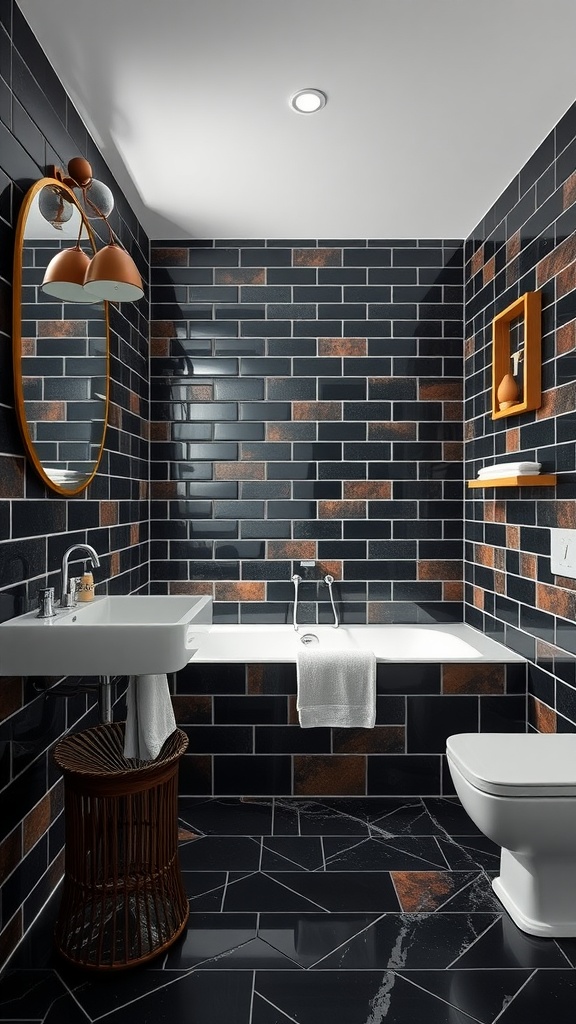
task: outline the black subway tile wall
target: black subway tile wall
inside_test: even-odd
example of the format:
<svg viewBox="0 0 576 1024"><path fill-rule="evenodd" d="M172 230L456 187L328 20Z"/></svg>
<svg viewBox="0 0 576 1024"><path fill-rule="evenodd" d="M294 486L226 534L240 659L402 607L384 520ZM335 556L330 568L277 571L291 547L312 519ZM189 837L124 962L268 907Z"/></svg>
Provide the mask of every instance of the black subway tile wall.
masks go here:
<svg viewBox="0 0 576 1024"><path fill-rule="evenodd" d="M446 736L463 731L526 731L526 669L524 664L438 664L382 663L378 665L376 725L374 729L300 728L296 706L296 664L233 664L203 663L192 660L178 675L174 705L178 722L191 741L182 763L181 790L184 795L225 796L359 796L454 795L445 761Z"/></svg>
<svg viewBox="0 0 576 1024"><path fill-rule="evenodd" d="M535 460L542 464L542 473L557 473L557 487L495 488L467 491L465 506L465 614L468 621L529 659L529 728L544 732L576 732L576 580L550 572L550 528L575 529L576 347L576 105L569 109L466 241L465 274L465 451L467 479L476 477L478 469L498 461ZM490 410L492 318L529 290L542 292L542 405L538 410L493 421Z"/></svg>
<svg viewBox="0 0 576 1024"><path fill-rule="evenodd" d="M462 621L462 245L457 241L310 240L151 242L152 325L151 334L152 585L157 592L212 594L215 622L288 622L292 613L292 574L303 575L301 621L329 621L331 613L326 588L315 584L326 573L333 574L343 622L402 622ZM307 559L317 563L311 570L299 566Z"/></svg>
<svg viewBox="0 0 576 1024"><path fill-rule="evenodd" d="M53 584L59 593L58 571L64 550L74 542L91 542L101 556L102 568L94 571L98 589L123 594L148 587L148 439L149 405L147 301L111 308L111 373L110 420L99 474L81 496L69 498L48 491L27 461L17 427L12 384L10 313L15 224L26 190L45 173L47 164L65 165L76 154L90 159L96 177L110 184L116 198L113 225L138 264L144 278L148 278L148 241L15 3L3 0L0 35L0 336L0 620L8 619L32 606L39 588ZM61 778L51 759L53 746L64 733L97 722L93 696L50 698L34 687L30 679L2 678L0 690L0 885L0 964L6 959L61 878L63 865L63 794ZM49 337L38 340L38 351L52 366L56 358ZM71 338L70 347L56 355L66 359L84 353ZM74 396L60 393L48 397L73 403Z"/></svg>

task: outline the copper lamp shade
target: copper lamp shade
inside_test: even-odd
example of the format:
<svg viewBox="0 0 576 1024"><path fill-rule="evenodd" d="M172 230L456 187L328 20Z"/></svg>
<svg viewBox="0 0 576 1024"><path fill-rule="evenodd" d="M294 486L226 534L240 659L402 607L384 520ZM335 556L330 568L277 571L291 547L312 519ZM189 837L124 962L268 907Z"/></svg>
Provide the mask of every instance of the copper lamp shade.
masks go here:
<svg viewBox="0 0 576 1024"><path fill-rule="evenodd" d="M42 284L42 288L47 294L64 301L91 303L98 301L98 295L88 293L84 286L84 282L87 270L90 265L90 258L78 245L60 251L50 261L46 270Z"/></svg>
<svg viewBox="0 0 576 1024"><path fill-rule="evenodd" d="M98 251L91 260L85 274L84 283L84 290L93 297L92 302L100 299L112 301L135 301L141 298L144 294L141 277L134 262L128 253L115 243L110 243Z"/></svg>

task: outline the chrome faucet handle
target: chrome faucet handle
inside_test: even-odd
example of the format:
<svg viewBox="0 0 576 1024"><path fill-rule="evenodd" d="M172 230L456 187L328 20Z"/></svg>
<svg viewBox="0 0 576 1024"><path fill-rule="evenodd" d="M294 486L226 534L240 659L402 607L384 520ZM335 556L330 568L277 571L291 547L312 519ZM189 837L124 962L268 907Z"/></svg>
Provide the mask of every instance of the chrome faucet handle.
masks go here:
<svg viewBox="0 0 576 1024"><path fill-rule="evenodd" d="M324 576L324 581L329 588L334 582L334 577L330 574L328 574Z"/></svg>
<svg viewBox="0 0 576 1024"><path fill-rule="evenodd" d="M78 577L72 577L68 579L66 593L63 593L61 599L61 607L67 607L65 608L75 607L77 603L77 591Z"/></svg>
<svg viewBox="0 0 576 1024"><path fill-rule="evenodd" d="M54 607L54 587L46 587L48 588L43 588L38 591L38 613L36 617L41 618L53 618L56 614Z"/></svg>

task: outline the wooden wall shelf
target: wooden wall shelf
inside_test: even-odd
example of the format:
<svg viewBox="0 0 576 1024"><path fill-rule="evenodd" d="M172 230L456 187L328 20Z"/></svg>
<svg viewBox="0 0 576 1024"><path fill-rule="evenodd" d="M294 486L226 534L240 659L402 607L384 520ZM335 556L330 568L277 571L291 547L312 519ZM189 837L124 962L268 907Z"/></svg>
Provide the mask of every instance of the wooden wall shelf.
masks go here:
<svg viewBox="0 0 576 1024"><path fill-rule="evenodd" d="M527 292L496 316L493 321L492 362L492 419L496 420L539 408L541 404L541 292ZM523 319L522 370L521 394L520 401L507 408L500 410L497 395L498 387L504 376L511 373L511 348L510 329L512 322L518 319Z"/></svg>
<svg viewBox="0 0 576 1024"><path fill-rule="evenodd" d="M484 479L477 479L468 481L468 488L518 487L527 486L553 486L557 484L557 479L556 475L546 474L537 474L533 475L516 475L507 477Z"/></svg>

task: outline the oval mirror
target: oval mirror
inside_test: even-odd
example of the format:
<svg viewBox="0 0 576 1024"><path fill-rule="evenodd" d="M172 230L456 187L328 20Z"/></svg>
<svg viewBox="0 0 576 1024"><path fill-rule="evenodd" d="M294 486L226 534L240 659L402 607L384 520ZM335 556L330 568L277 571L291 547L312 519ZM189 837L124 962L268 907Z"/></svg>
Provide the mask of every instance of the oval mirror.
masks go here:
<svg viewBox="0 0 576 1024"><path fill-rule="evenodd" d="M25 197L19 216L15 241L13 311L13 358L16 412L27 455L46 485L60 494L73 495L85 489L95 475L103 452L108 410L109 366L109 322L107 302L72 301L49 294L42 287L48 264L60 250L75 247L77 239L90 257L96 251L93 234L72 190L54 178L43 178L34 184Z"/></svg>

